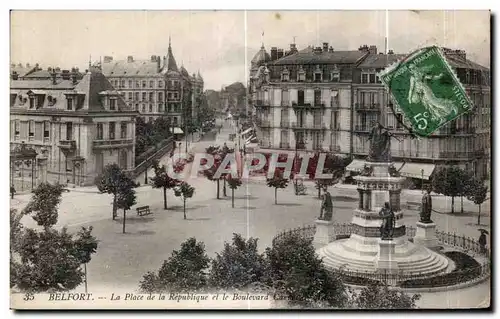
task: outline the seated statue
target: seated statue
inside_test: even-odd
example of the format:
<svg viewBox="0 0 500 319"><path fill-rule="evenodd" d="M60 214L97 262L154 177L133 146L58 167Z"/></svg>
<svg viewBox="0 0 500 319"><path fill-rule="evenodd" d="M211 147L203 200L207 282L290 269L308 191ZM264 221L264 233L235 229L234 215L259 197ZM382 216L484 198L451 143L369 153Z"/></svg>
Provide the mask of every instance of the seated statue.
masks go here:
<svg viewBox="0 0 500 319"><path fill-rule="evenodd" d="M319 220L331 221L333 216L333 204L331 195L326 188L324 188L324 192L323 201L321 207L320 215Z"/></svg>
<svg viewBox="0 0 500 319"><path fill-rule="evenodd" d="M389 202L385 202L384 207L380 210L379 215L382 219L382 224L380 228L381 238L384 240L392 240L394 233L395 224L396 220L395 215L393 211L390 206Z"/></svg>

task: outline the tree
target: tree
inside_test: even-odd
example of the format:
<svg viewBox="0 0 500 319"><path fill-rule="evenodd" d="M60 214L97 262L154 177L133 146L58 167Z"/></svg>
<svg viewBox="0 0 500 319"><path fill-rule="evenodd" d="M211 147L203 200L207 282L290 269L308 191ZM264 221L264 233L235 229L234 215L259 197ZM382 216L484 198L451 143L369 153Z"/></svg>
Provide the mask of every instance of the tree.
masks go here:
<svg viewBox="0 0 500 319"><path fill-rule="evenodd" d="M284 237L277 241L272 248L266 248L266 256L269 266L266 278L268 284L274 288L278 296L284 297L292 303L304 307L344 307L348 301L348 297L345 285L336 274L325 269L320 258L319 259L312 244L312 239L308 239L296 234L292 234Z"/></svg>
<svg viewBox="0 0 500 319"><path fill-rule="evenodd" d="M170 177L164 164L160 168L158 160L153 162L153 168L155 173L155 177L151 178L153 188L163 188L163 195L164 209L167 210L167 190L175 187L179 184L179 180Z"/></svg>
<svg viewBox="0 0 500 319"><path fill-rule="evenodd" d="M115 220L117 209L117 196L120 189L123 185L129 185L131 179L127 175L116 163L106 164L103 171L100 175L96 177L95 183L98 189L101 193L105 193L112 194L113 196L112 219Z"/></svg>
<svg viewBox="0 0 500 319"><path fill-rule="evenodd" d="M454 214L454 200L456 196L459 196L464 193L464 188L466 188L467 182L469 179L469 175L463 170L455 166L448 166L438 171L433 178L433 188L434 192L448 196L452 196L452 208L451 213Z"/></svg>
<svg viewBox="0 0 500 319"><path fill-rule="evenodd" d="M22 228L19 222L22 216L11 211L11 258L10 262L11 270L11 286L26 292L66 291L74 289L82 282L85 275L81 269L81 264L86 264L90 259L92 254L96 252L97 246L97 241L91 234L92 228L87 229L83 228L76 236L76 240L64 227L61 231L53 229L58 217L57 207L60 201L62 189L60 185L42 184L34 190L34 195L27 207L23 212L27 214L35 213L31 216L44 229L40 231L28 228Z"/></svg>
<svg viewBox="0 0 500 319"><path fill-rule="evenodd" d="M250 238L245 241L240 234L234 233L232 243L230 244L226 242L224 246L224 250L216 255L212 262L212 266L209 275L209 283L211 287L222 289L228 289L235 288L237 289L244 288L253 283L261 281L266 272L267 267L265 258L263 254L259 254L257 247L258 239Z"/></svg>
<svg viewBox="0 0 500 319"><path fill-rule="evenodd" d="M217 199L220 199L220 178L222 177L222 173L220 177L215 179L215 175L220 166L222 162L220 147L216 146L210 146L206 148L206 153L212 155L214 159L214 161L213 165L209 168L203 171L204 176L209 180L212 181L216 182L217 186Z"/></svg>
<svg viewBox="0 0 500 319"><path fill-rule="evenodd" d="M195 189L195 188L191 186L187 183L183 181L180 185L174 188L175 196L177 197L181 197L183 201L183 205L184 219L188 219L186 217L186 203L187 199L192 197L194 193Z"/></svg>
<svg viewBox="0 0 500 319"><path fill-rule="evenodd" d="M473 179L470 183L468 190L467 198L471 201L478 205L478 220L477 225L480 225L481 209L481 204L485 201L487 196L488 188L481 179Z"/></svg>
<svg viewBox="0 0 500 319"><path fill-rule="evenodd" d="M401 291L389 289L388 285L379 283L373 283L362 289L359 293L352 296L354 308L361 309L412 309L416 308L416 303L421 297L418 293L411 296Z"/></svg>
<svg viewBox="0 0 500 319"><path fill-rule="evenodd" d="M57 223L58 217L58 206L61 200L63 189L63 185L57 184L41 183L38 187L33 190L33 195L27 206L23 209L23 214L30 214L35 213L32 217L37 223L39 226L43 226L45 228L51 227Z"/></svg>
<svg viewBox="0 0 500 319"><path fill-rule="evenodd" d="M18 213L16 209L10 209L10 249L11 253L18 250L19 240L23 233L23 226L21 222L23 215L22 213Z"/></svg>
<svg viewBox="0 0 500 319"><path fill-rule="evenodd" d="M242 182L240 178L233 178L231 174L229 174L227 179L228 181L229 188L231 189L232 203L232 208L234 208L234 192L238 187L242 185Z"/></svg>
<svg viewBox="0 0 500 319"><path fill-rule="evenodd" d="M134 182L129 179L125 179L121 184L118 191L116 204L117 208L123 209L123 233L125 233L126 217L126 211L130 209L134 205L136 204L136 193L134 187L136 186Z"/></svg>
<svg viewBox="0 0 500 319"><path fill-rule="evenodd" d="M205 245L201 242L197 242L195 238L190 238L182 243L180 250L174 250L168 260L165 260L157 273L149 272L144 275L139 285L141 291L145 293L176 292L195 292L206 287L207 283L207 270L210 264L210 260L205 251Z"/></svg>
<svg viewBox="0 0 500 319"><path fill-rule="evenodd" d="M268 187L271 187L275 189L275 204L277 204L277 192L278 188L282 189L287 187L288 183L288 179L287 179L283 177L283 173L281 171L277 171L274 175L274 177L270 178L267 179L267 183Z"/></svg>

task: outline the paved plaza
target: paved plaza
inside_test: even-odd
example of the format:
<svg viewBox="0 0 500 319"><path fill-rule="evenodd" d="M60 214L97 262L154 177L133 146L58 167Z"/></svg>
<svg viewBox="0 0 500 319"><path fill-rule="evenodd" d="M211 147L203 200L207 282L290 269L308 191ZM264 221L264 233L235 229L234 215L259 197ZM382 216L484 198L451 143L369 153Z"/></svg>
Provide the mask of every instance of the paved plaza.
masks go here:
<svg viewBox="0 0 500 319"><path fill-rule="evenodd" d="M115 222L111 218L112 196L105 194L98 194L95 188L74 189L64 195L59 211L58 227L67 226L71 232L75 232L82 226L93 226L95 236L100 240L97 252L88 266L88 286L90 291L109 291L113 289L137 289L139 281L147 271L156 271L161 265L182 242L191 237L204 242L209 257L222 250L225 241L230 241L233 233L239 233L246 237L255 237L259 239L259 247L262 251L271 244L273 237L282 230L299 227L306 224L313 224L319 213L321 203L312 184L307 184L308 194L304 196L295 196L291 183L285 190L278 190L278 205L274 205L274 192L269 189L262 179L243 184L235 193L235 209L231 208L231 196L223 197L221 184L221 200L216 200L216 183L200 177L189 181L196 189L194 197L187 202L187 220L183 219L181 200L168 191L168 210L163 209L162 189L153 189L149 186L142 186L137 189L138 202L136 206L150 205L153 214L145 217L136 216L134 207L127 214L126 234L122 233L122 210ZM432 218L440 230L478 238L478 227L490 229L490 201L482 205L482 225L477 227L477 206L464 199L465 214L460 214L460 201L458 197L455 201L457 214L433 214ZM423 294L419 305L423 307L476 307L484 304L489 292L489 281L478 285L452 292L436 292ZM355 186L338 185L330 188L334 203L334 221L341 223L351 222L353 210L358 204ZM442 196L434 196L434 208L441 212L450 212L450 199ZM209 136L192 145L193 151L203 151L206 146L214 143L215 136ZM403 191L402 203L409 201L420 201L421 195L420 191ZM20 195L10 202L13 208L22 209L28 201L30 195ZM415 225L419 217L418 211L405 211L405 225ZM24 217L22 221L26 226L35 227L31 217ZM226 126L220 134L227 134L232 130ZM226 194L231 195L229 187Z"/></svg>

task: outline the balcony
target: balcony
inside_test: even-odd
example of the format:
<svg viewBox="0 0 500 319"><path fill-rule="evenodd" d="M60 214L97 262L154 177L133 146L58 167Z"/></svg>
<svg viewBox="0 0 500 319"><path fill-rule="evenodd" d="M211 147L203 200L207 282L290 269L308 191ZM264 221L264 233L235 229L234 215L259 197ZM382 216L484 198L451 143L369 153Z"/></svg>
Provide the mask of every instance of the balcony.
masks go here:
<svg viewBox="0 0 500 319"><path fill-rule="evenodd" d="M120 148L132 146L134 142L133 141L132 139L120 139L116 140L94 140L93 143L93 149L97 149Z"/></svg>
<svg viewBox="0 0 500 319"><path fill-rule="evenodd" d="M280 123L280 127L283 128L290 128L291 125L288 119L284 120L283 119Z"/></svg>
<svg viewBox="0 0 500 319"><path fill-rule="evenodd" d="M311 125L307 126L307 128L315 130L326 130L327 128L325 124L321 123L314 123Z"/></svg>
<svg viewBox="0 0 500 319"><path fill-rule="evenodd" d="M279 147L281 149L288 149L290 148L290 144L287 142L280 142Z"/></svg>
<svg viewBox="0 0 500 319"><path fill-rule="evenodd" d="M336 112L340 107L340 106L338 102L339 101L330 101L330 104L331 108L335 110Z"/></svg>
<svg viewBox="0 0 500 319"><path fill-rule="evenodd" d="M335 123L330 123L330 129L336 131L340 130L340 126Z"/></svg>
<svg viewBox="0 0 500 319"><path fill-rule="evenodd" d="M59 143L59 148L66 150L75 150L76 148L76 141L74 140L60 140Z"/></svg>
<svg viewBox="0 0 500 319"><path fill-rule="evenodd" d="M281 106L284 107L289 107L290 105L290 101L281 101Z"/></svg>
<svg viewBox="0 0 500 319"><path fill-rule="evenodd" d="M355 125L355 127L354 131L357 133L367 133L371 130L370 129L368 126L364 125Z"/></svg>
<svg viewBox="0 0 500 319"><path fill-rule="evenodd" d="M325 108L325 103L320 102L316 103L316 101L313 105L314 108Z"/></svg>
<svg viewBox="0 0 500 319"><path fill-rule="evenodd" d="M341 152L340 146L336 145L330 145L329 150L332 152L337 152L337 153Z"/></svg>
<svg viewBox="0 0 500 319"><path fill-rule="evenodd" d="M380 104L377 103L373 104L364 104L356 103L355 106L356 111L361 112L379 112L380 110Z"/></svg>
<svg viewBox="0 0 500 319"><path fill-rule="evenodd" d="M297 108L311 108L311 103L300 102L296 103L298 102L292 102L292 107Z"/></svg>

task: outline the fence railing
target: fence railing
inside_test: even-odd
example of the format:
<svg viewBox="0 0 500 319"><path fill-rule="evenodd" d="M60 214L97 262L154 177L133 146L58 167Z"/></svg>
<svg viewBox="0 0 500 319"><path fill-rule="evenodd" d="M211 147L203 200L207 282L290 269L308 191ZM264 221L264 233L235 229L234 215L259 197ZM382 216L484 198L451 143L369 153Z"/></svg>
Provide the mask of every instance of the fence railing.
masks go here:
<svg viewBox="0 0 500 319"><path fill-rule="evenodd" d="M158 150L153 154L139 163L131 172L132 176L136 177L147 169L152 165L153 161L158 160L168 152L170 152L173 148L173 137L169 137L162 142Z"/></svg>
<svg viewBox="0 0 500 319"><path fill-rule="evenodd" d="M486 260L477 266L429 277L425 274L415 273L405 273L403 270L397 273L384 271L375 273L373 272L364 272L341 269L336 271L342 278L345 283L356 285L366 285L372 281L383 282L393 286L399 286L404 288L435 287L439 287L450 286L462 283L466 283L490 276L491 270L491 266L489 258L489 251L483 249L479 243L472 238L442 231L436 231L437 240L442 244L455 247L465 252L486 257ZM289 236L299 236L313 241L316 229L316 225L305 225L305 226L283 231L273 238L272 243L273 246ZM330 238L330 242L340 239L347 238L352 234L354 227L352 224L333 224L334 232ZM409 225L406 229L406 238L411 239L416 235L416 228Z"/></svg>

